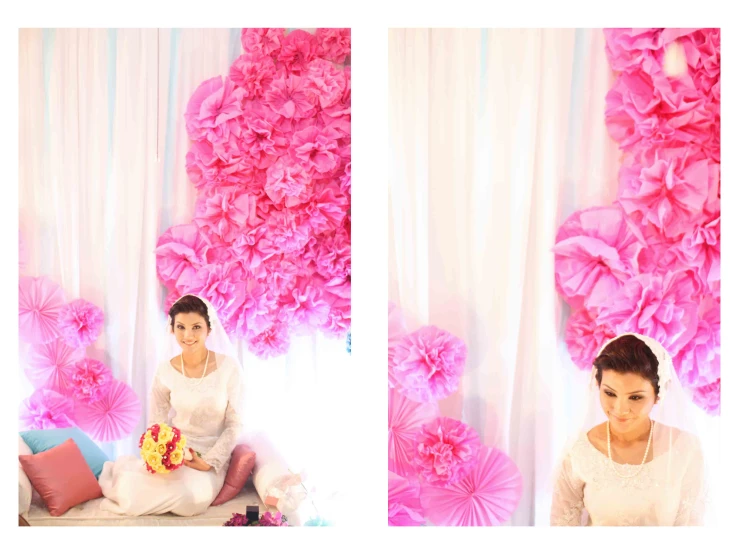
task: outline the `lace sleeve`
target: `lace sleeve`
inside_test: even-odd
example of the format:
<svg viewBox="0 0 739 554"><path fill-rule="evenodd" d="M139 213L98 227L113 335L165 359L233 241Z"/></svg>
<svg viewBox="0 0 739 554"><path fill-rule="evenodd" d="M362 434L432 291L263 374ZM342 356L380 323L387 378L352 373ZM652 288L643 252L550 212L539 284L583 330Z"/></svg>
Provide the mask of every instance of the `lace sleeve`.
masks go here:
<svg viewBox="0 0 739 554"><path fill-rule="evenodd" d="M169 413L171 407L170 400L170 389L163 383L159 377L158 371L154 379L151 390L150 397L148 419L148 426L158 423L167 422Z"/></svg>
<svg viewBox="0 0 739 554"><path fill-rule="evenodd" d="M583 495L584 482L579 479L574 474L569 453L562 464L554 489L550 519L551 526L580 526L584 508Z"/></svg>
<svg viewBox="0 0 739 554"><path fill-rule="evenodd" d="M234 367L228 381L228 404L225 413L225 418L224 429L217 441L209 451L202 456L203 460L207 463L218 473L227 469L231 454L241 431L241 403L243 391L243 386L238 369Z"/></svg>
<svg viewBox="0 0 739 554"><path fill-rule="evenodd" d="M681 496L678 511L675 522L675 526L699 526L703 525L707 502L707 488L705 483L704 462L703 456L700 448L697 444L683 479Z"/></svg>

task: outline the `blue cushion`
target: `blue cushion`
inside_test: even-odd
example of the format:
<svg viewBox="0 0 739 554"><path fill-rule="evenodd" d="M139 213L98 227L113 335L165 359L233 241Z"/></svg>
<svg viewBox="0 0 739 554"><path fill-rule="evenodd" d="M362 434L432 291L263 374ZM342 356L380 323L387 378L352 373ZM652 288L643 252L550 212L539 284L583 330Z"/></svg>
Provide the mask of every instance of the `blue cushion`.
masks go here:
<svg viewBox="0 0 739 554"><path fill-rule="evenodd" d="M97 479L102 471L103 465L108 459L104 452L83 432L79 428L73 427L68 428L23 431L19 433L34 454L44 452L61 444L71 438L80 450L87 464Z"/></svg>

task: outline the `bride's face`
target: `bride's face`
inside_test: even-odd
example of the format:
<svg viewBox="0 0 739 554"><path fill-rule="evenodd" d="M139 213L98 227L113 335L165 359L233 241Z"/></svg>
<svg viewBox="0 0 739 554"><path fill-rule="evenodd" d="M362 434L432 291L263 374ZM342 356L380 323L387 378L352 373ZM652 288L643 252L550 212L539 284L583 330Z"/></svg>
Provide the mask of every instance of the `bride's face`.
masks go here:
<svg viewBox="0 0 739 554"><path fill-rule="evenodd" d="M600 389L600 399L603 410L608 417L613 428L621 432L637 429L647 421L652 408L656 401L654 389L650 381L635 373L620 373L610 370L604 370L602 373Z"/></svg>
<svg viewBox="0 0 739 554"><path fill-rule="evenodd" d="M205 344L208 333L208 329L205 319L200 315L196 313L180 313L175 316L174 333L177 340L184 353L195 352L205 349Z"/></svg>

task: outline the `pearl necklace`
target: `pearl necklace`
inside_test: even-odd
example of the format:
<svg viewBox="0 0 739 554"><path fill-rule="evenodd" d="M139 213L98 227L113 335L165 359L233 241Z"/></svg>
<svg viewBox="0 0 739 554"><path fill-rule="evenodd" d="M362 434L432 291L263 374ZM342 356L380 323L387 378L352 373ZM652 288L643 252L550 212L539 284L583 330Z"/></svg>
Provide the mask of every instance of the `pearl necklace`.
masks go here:
<svg viewBox="0 0 739 554"><path fill-rule="evenodd" d="M207 351L203 373L199 381L193 386L198 386L202 381L206 373L208 365L209 355L209 350L207 350ZM183 375L187 378L184 371L184 362L183 355L181 352L181 371Z"/></svg>
<svg viewBox="0 0 739 554"><path fill-rule="evenodd" d="M650 432L647 445L643 459L639 467L634 473L627 475L622 474L617 470L612 458L611 448L610 422L608 419L606 423L607 427L607 443L608 455L613 471L618 477L629 479L635 477L640 473L644 466L651 444L654 425L654 420L651 421Z"/></svg>

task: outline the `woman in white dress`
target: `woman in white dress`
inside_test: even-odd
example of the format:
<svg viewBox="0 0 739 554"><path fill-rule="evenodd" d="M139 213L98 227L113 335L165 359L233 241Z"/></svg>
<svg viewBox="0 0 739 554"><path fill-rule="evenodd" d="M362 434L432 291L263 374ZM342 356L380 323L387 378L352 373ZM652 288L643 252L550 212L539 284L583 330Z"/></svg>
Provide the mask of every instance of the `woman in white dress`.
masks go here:
<svg viewBox="0 0 739 554"><path fill-rule="evenodd" d="M670 356L656 340L636 334L625 334L609 341L595 358L584 422L581 431L567 449L557 473L551 511L551 524L557 526L669 526L702 525L706 504L704 461L700 444L691 424L697 409L686 395L676 375Z"/></svg>
<svg viewBox="0 0 739 554"><path fill-rule="evenodd" d="M119 514L135 516L170 512L183 516L193 516L203 513L217 496L224 482L231 454L241 433L242 370L232 353L233 349L215 311L208 302L194 295L186 295L173 304L169 312L168 330L170 338L169 353L157 368L150 395L148 425L165 422L178 428L187 441L188 452L183 466L169 474L150 474L139 456L122 456L114 462L106 462L99 480L105 498L102 504L103 509ZM177 355L170 357L175 347L180 351Z"/></svg>

